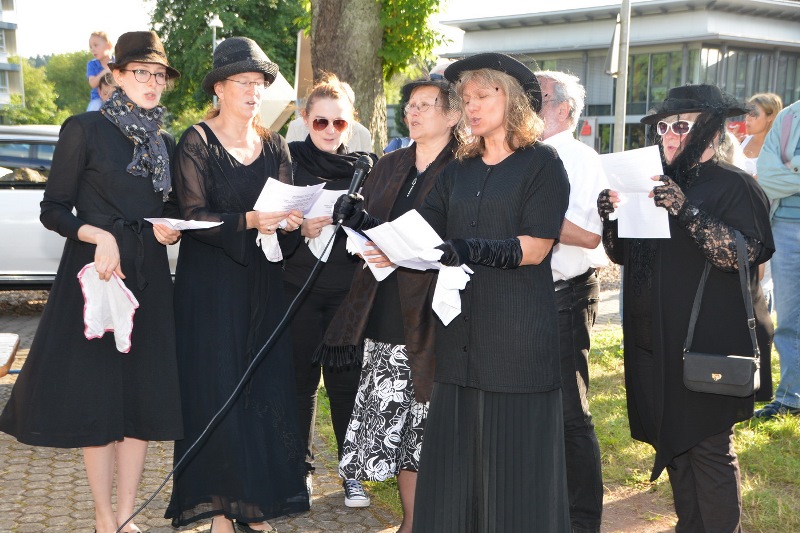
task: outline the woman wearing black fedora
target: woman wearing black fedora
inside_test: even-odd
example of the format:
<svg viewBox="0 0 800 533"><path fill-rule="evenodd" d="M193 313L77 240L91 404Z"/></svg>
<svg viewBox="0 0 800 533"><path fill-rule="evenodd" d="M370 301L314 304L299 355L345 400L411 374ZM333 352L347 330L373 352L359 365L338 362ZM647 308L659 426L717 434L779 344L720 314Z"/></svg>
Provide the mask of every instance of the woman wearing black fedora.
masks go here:
<svg viewBox="0 0 800 533"><path fill-rule="evenodd" d="M268 177L292 184L291 161L285 139L261 126L258 119L263 90L274 81L278 69L251 38L231 37L215 49L213 67L201 83L206 93L218 96L219 103L202 122L187 129L176 151L175 187L181 212L186 219L222 222L221 226L193 232L183 240L176 273L175 300L178 360L186 437L175 444L175 461L179 460L202 432L216 411L223 406L261 347L267 341L286 311L281 264L282 247L295 247L302 219L302 212L260 212L252 209ZM171 500L166 513L176 528L210 517L214 533L241 531L273 531L266 520L308 509L303 447L298 434L292 361L288 336L281 336L265 354L244 388L221 419L176 473Z"/></svg>
<svg viewBox="0 0 800 533"><path fill-rule="evenodd" d="M541 108L541 90L531 70L515 59L500 53L477 54L449 65L444 73L461 98L462 118L457 129L460 142L455 161L445 168L419 211L444 240L440 262L448 266L467 264L475 271L461 295L461 314L445 327L440 323L436 333L436 370L418 478L413 532L565 532L570 530L567 495L560 383L557 316L550 263L551 249L558 238L568 203L569 185L565 169L554 149L538 142L545 125L537 113Z"/></svg>
<svg viewBox="0 0 800 533"><path fill-rule="evenodd" d="M616 222L608 219L621 197L614 191L602 191L597 205L604 222L603 244L611 260L624 266L624 349L626 393L632 438L651 444L656 453L651 479L655 480L667 468L678 518L677 532L741 532L741 493L739 467L732 440L734 424L753 415L754 396L742 397L691 391L684 385L684 346L689 328L690 315L706 265L710 266L690 349L704 353L748 355L754 354L737 260L741 255L750 267L749 293L755 313L755 330L761 358L760 371L761 388L755 399L771 397L770 363L772 324L758 283L756 266L768 260L774 250L767 197L749 174L716 159L717 148L724 137L725 117L746 114L745 107L713 85L689 85L671 89L663 103L642 119L661 148L665 175L652 177L663 182L650 192L656 205L665 208L669 215L669 239L619 239ZM735 230L743 235L744 250L738 246Z"/></svg>
<svg viewBox="0 0 800 533"><path fill-rule="evenodd" d="M176 243L181 233L160 225L145 224L144 217L179 216L171 196L170 160L175 140L161 128L164 109L158 103L169 80L181 75L170 66L159 38L153 31L123 33L117 44L116 60L109 64L117 89L99 110L74 116L63 124L41 206L42 224L67 238L61 263L28 357L0 420L0 428L26 444L64 448L83 447L84 461L95 508L96 532L114 533L132 513L149 440L174 440L182 436L172 305L172 284L165 245ZM126 354L110 333L97 339L84 327L85 299L77 276L81 272L113 284L122 280L137 302ZM121 531L140 531L133 523L127 523ZM111 504L116 476L116 513Z"/></svg>

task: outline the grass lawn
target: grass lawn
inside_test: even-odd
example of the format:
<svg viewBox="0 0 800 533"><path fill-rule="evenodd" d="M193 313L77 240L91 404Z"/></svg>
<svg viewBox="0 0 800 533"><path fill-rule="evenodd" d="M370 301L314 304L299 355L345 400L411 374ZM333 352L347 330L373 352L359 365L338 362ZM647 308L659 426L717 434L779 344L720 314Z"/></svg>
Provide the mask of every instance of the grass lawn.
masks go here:
<svg viewBox="0 0 800 533"><path fill-rule="evenodd" d="M774 420L761 422L747 421L736 426L735 444L741 466L744 513L743 528L749 532L779 532L800 531L800 417L781 417ZM654 484L648 481L654 455L649 445L630 439L626 412L621 343L621 327L609 327L593 334L590 362L591 386L590 403L603 458L604 485L611 491L623 487L652 492L671 506L671 489L665 472ZM400 506L396 482L392 480L384 483L365 483L374 502L390 508L400 516ZM322 388L319 398L317 429L331 450L335 450L335 440L331 426L327 395ZM778 383L778 360L773 352L773 380Z"/></svg>

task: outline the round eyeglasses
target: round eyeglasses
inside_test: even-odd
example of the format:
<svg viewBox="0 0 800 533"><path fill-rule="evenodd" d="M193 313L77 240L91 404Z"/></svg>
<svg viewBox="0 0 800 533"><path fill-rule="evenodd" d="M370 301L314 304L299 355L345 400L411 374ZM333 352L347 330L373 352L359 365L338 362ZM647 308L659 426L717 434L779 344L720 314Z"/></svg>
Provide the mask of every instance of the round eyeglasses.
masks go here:
<svg viewBox="0 0 800 533"><path fill-rule="evenodd" d="M436 107L440 107L436 104L425 103L413 104L408 103L403 108L406 114L408 114L415 111L421 114L427 112L431 108Z"/></svg>
<svg viewBox="0 0 800 533"><path fill-rule="evenodd" d="M315 131L322 131L326 129L330 123L332 124L335 130L340 133L344 131L348 126L348 122L343 119L335 119L331 120L324 118L318 118L313 120L312 124Z"/></svg>
<svg viewBox="0 0 800 533"><path fill-rule="evenodd" d="M659 121L656 126L656 130L659 135L664 136L670 130L677 135L684 135L688 134L696 122L685 120L678 120L670 123L663 121Z"/></svg>
<svg viewBox="0 0 800 533"><path fill-rule="evenodd" d="M144 69L118 69L127 72L132 72L137 82L142 83L148 83L151 77L155 77L155 80L158 85L166 85L169 79L168 74L160 72L154 73Z"/></svg>

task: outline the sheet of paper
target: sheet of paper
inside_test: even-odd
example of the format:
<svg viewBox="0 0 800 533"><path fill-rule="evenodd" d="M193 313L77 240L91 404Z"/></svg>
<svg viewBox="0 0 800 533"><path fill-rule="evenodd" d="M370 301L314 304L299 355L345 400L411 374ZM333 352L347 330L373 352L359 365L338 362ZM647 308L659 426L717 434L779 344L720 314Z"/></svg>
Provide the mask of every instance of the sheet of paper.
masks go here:
<svg viewBox="0 0 800 533"><path fill-rule="evenodd" d="M439 262L424 259L425 252L430 250L443 242L441 238L416 210L411 210L396 219L365 231L370 238L387 257L396 265L417 270L439 269L443 266Z"/></svg>
<svg viewBox="0 0 800 533"><path fill-rule="evenodd" d="M364 257L364 252L374 248L365 244L370 240L360 233L348 227L342 226L342 228L346 233L351 244L353 244L360 254ZM377 281L381 281L390 275L398 267L392 266L379 268L368 262L365 263L375 277Z"/></svg>
<svg viewBox="0 0 800 533"><path fill-rule="evenodd" d="M305 187L295 186L285 184L273 178L268 178L254 206L254 210L265 212L271 212L290 211L296 209L304 212L313 202L319 192L325 186L322 183L317 185Z"/></svg>
<svg viewBox="0 0 800 533"><path fill-rule="evenodd" d="M648 147L621 152L601 155L600 158L611 188L619 193L620 202L614 213L618 221L618 235L622 238L670 238L667 210L655 205L653 199L648 196L653 187L663 183L651 180L651 176L664 174L658 146Z"/></svg>
<svg viewBox="0 0 800 533"><path fill-rule="evenodd" d="M145 218L144 220L151 222L153 224L161 224L173 228L171 229L182 231L200 229L207 229L221 225L223 222L202 221L190 220L184 220L169 218Z"/></svg>
<svg viewBox="0 0 800 533"><path fill-rule="evenodd" d="M346 193L347 191L322 189L315 198L312 203L304 212L304 218L313 218L325 216L332 216L334 204L341 195Z"/></svg>

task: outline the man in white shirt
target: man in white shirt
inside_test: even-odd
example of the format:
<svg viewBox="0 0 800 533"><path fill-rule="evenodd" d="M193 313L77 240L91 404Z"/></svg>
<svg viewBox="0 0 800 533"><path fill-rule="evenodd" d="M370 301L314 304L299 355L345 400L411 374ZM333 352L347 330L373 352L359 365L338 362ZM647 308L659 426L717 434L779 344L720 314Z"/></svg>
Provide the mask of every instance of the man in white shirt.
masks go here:
<svg viewBox="0 0 800 533"><path fill-rule="evenodd" d="M542 91L542 110L540 114L546 123L542 140L556 149L565 166L571 186L569 204L558 243L554 248L551 264L559 313L560 350L566 462L572 532L600 532L603 492L600 450L587 400L589 382L588 361L591 328L597 315L600 291L596 269L608 263L601 244L602 223L596 205L598 194L608 186L598 155L593 149L574 138L574 132L584 106L585 92L577 77L560 72L547 71L535 73Z"/></svg>
<svg viewBox="0 0 800 533"><path fill-rule="evenodd" d="M345 137L346 141L345 144L350 151L373 152L372 141L372 137L368 129L364 126L357 122L353 121L349 126L349 137ZM285 138L287 142L304 141L309 133L302 116L298 116L289 123L287 133ZM354 92L348 83L342 82L341 84L352 104L354 104L355 97Z"/></svg>

